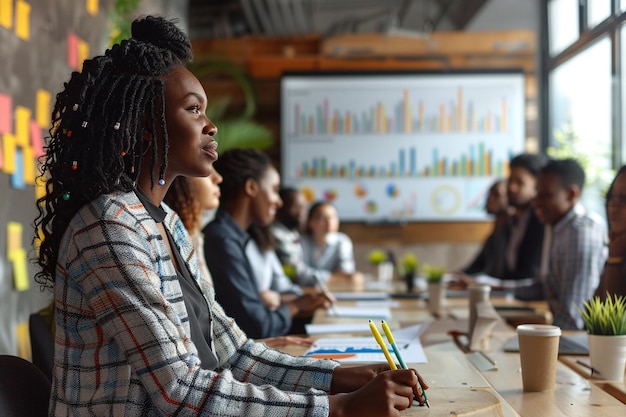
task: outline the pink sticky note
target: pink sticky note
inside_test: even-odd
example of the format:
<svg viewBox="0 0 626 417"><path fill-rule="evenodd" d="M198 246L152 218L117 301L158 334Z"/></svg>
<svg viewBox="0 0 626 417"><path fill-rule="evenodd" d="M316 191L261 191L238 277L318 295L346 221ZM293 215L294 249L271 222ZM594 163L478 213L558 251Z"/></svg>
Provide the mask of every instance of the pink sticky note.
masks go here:
<svg viewBox="0 0 626 417"><path fill-rule="evenodd" d="M67 62L69 67L73 69L78 69L78 38L74 33L69 33L67 37Z"/></svg>
<svg viewBox="0 0 626 417"><path fill-rule="evenodd" d="M30 120L30 133L31 145L33 149L33 155L37 158L44 155L43 142L43 136L41 128L36 120Z"/></svg>
<svg viewBox="0 0 626 417"><path fill-rule="evenodd" d="M8 133L12 133L12 122L11 97L4 94L0 94L0 134Z"/></svg>

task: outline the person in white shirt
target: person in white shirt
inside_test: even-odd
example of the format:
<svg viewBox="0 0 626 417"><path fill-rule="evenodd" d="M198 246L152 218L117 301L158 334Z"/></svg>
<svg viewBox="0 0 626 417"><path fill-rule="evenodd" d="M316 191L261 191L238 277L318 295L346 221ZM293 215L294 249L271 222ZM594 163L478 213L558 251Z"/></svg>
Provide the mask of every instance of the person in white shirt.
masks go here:
<svg viewBox="0 0 626 417"><path fill-rule="evenodd" d="M274 309L278 308L282 303L291 299L295 296L303 294L302 288L294 282L286 275L275 251L276 243L269 226L253 224L248 229L248 233L251 238L246 247L246 254L254 273L259 291L264 302L269 308Z"/></svg>
<svg viewBox="0 0 626 417"><path fill-rule="evenodd" d="M317 276L326 282L331 276L347 278L355 283L363 282L363 274L356 270L352 241L346 234L339 232L339 220L337 212L333 205L325 201L321 201L313 204L309 209L305 232L302 236L301 241L304 262L316 269L325 271ZM311 284L300 282L304 285Z"/></svg>

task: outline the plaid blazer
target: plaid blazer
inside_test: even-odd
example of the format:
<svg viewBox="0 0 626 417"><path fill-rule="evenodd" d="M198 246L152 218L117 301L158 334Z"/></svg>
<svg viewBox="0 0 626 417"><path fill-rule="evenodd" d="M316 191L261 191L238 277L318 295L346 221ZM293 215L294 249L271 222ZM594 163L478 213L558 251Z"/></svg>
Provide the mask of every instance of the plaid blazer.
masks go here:
<svg viewBox="0 0 626 417"><path fill-rule="evenodd" d="M200 277L192 243L180 219L168 207L164 226L168 229L201 288L213 317L212 337L218 362L217 371L200 369L196 348L191 341L188 319L175 269L156 224L133 192L104 195L81 208L71 221L61 241L56 272L55 292L56 320L55 355L49 416L300 416L328 416L328 393L336 362L291 356L249 340L215 301L210 283Z"/></svg>

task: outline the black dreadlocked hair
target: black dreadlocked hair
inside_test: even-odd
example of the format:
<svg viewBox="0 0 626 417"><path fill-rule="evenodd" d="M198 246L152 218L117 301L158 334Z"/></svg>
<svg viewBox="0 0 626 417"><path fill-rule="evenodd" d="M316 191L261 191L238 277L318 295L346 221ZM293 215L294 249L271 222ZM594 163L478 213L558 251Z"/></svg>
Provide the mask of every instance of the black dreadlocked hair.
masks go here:
<svg viewBox="0 0 626 417"><path fill-rule="evenodd" d="M41 269L35 276L35 280L44 287L52 287L61 238L71 219L82 206L103 194L118 191L127 192L133 190L144 155L144 134L156 139L158 133L162 146L158 150L157 140L151 140L151 179L154 186L153 170L160 161L159 176L163 175L167 167L166 157L169 144L165 122L164 83L162 78L175 67L187 64L193 58L189 37L176 27L175 22L160 17L148 16L133 22L131 31L132 37L117 44L100 56L84 61L82 71L72 73L69 82L64 83L64 89L57 94L45 156L42 158L40 182L45 184L45 195L37 200L39 213L35 221L36 232L33 243L41 243L37 261Z"/></svg>
<svg viewBox="0 0 626 417"><path fill-rule="evenodd" d="M221 205L227 204L234 201L240 191L248 179L253 179L258 182L266 173L268 169L272 166L270 158L264 153L255 149L230 149L222 154L218 160L213 165L217 172L221 174L223 178L220 188L221 195L220 198Z"/></svg>

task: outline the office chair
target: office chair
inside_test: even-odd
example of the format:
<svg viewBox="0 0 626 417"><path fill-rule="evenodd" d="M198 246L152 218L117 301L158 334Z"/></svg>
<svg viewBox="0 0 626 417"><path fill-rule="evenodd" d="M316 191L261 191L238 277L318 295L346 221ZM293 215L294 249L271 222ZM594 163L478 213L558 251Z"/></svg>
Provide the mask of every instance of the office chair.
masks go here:
<svg viewBox="0 0 626 417"><path fill-rule="evenodd" d="M7 417L46 417L48 413L48 409L51 387L51 383L46 377L35 365L28 361L19 357L10 355L0 355L0 416Z"/></svg>
<svg viewBox="0 0 626 417"><path fill-rule="evenodd" d="M31 314L29 318L29 333L31 341L31 352L33 364L38 367L50 382L54 358L54 343L49 324L44 316L38 312Z"/></svg>

